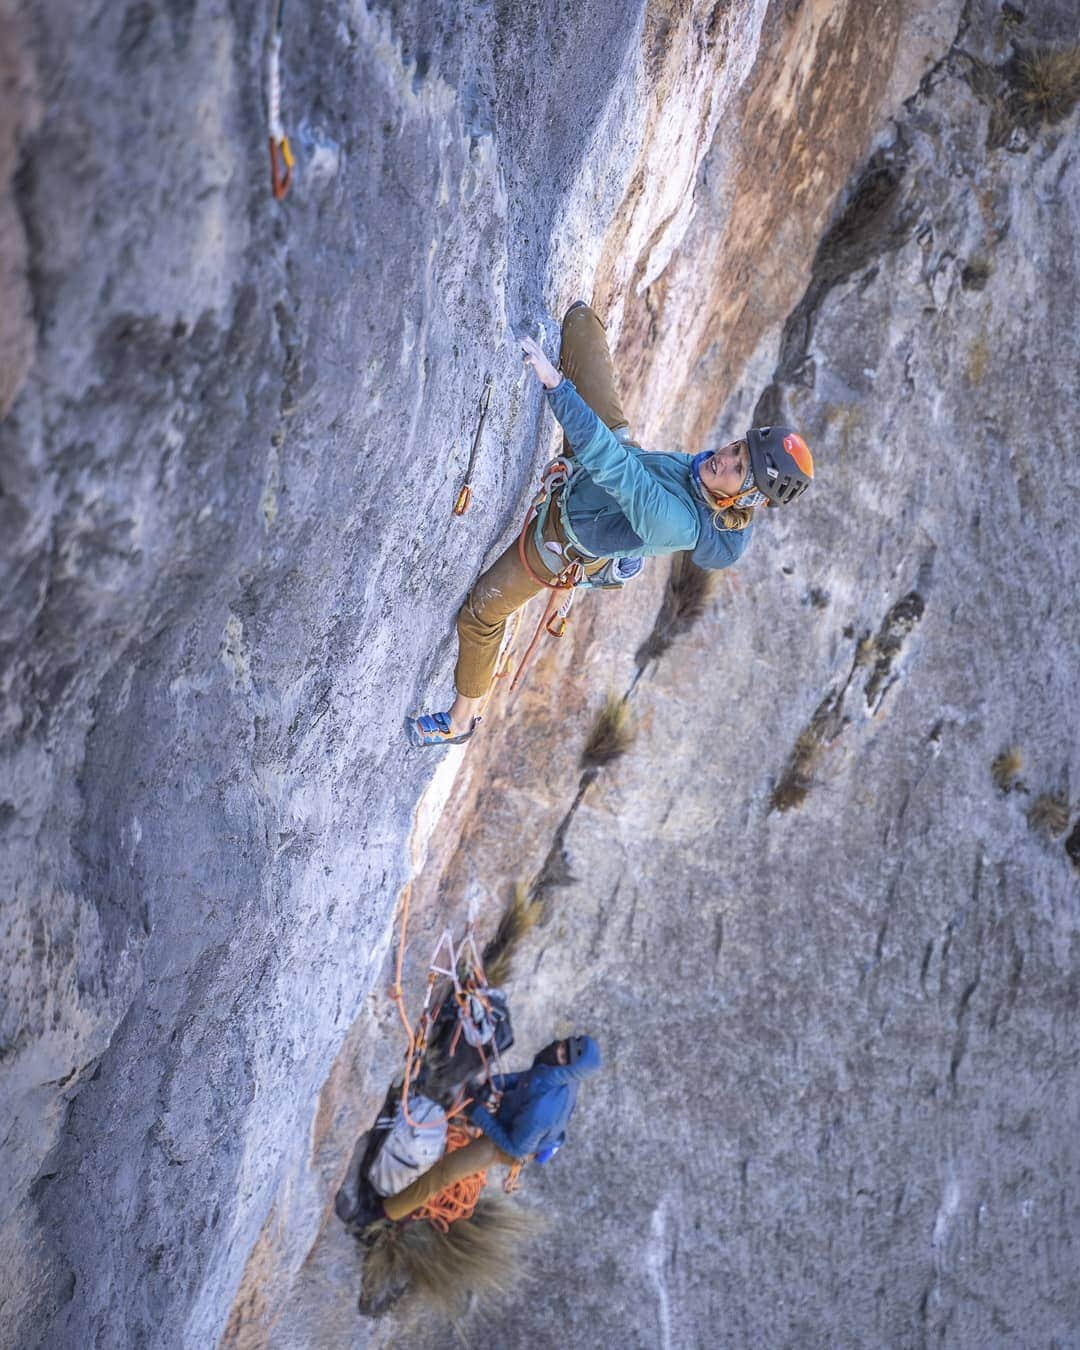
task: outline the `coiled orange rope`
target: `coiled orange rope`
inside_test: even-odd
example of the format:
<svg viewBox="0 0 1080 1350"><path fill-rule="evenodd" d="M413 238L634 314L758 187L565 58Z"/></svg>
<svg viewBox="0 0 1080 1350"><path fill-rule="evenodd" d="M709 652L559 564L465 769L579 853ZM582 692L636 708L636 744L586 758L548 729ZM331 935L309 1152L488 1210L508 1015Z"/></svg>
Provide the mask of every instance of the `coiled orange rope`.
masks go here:
<svg viewBox="0 0 1080 1350"><path fill-rule="evenodd" d="M474 1212L487 1179L486 1169L459 1180L432 1198L411 1217L427 1221L444 1233L448 1231L451 1224L461 1219L469 1219ZM462 1125L451 1123L448 1127L446 1153L450 1154L472 1142L473 1135Z"/></svg>

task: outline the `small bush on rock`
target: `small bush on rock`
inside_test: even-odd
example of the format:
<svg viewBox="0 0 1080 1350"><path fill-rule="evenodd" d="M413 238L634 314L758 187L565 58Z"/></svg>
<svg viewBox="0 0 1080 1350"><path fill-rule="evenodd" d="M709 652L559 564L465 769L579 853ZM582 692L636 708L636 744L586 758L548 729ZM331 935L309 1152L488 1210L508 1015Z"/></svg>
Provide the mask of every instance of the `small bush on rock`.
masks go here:
<svg viewBox="0 0 1080 1350"><path fill-rule="evenodd" d="M584 749L581 760L583 767L594 766L610 762L625 753L633 743L636 734L631 720L627 701L613 692L608 694L607 700L596 721Z"/></svg>
<svg viewBox="0 0 1080 1350"><path fill-rule="evenodd" d="M1024 50L1017 54L1015 81L1019 95L1027 109L1037 118L1052 124L1060 121L1069 114L1080 96L1080 46L1074 44L1063 49Z"/></svg>
<svg viewBox="0 0 1080 1350"><path fill-rule="evenodd" d="M378 1233L364 1261L360 1311L376 1317L408 1292L436 1315L459 1323L474 1300L479 1311L492 1308L507 1299L521 1296L522 1284L527 1278L523 1247L539 1227L534 1213L499 1196L482 1197L472 1217L452 1223L445 1234L424 1220L395 1226Z"/></svg>
<svg viewBox="0 0 1080 1350"><path fill-rule="evenodd" d="M513 894L502 915L495 935L483 950L482 957L485 974L490 985L496 987L504 986L511 974L514 958L521 941L540 919L543 907L540 901L530 897L529 888L524 882L518 882Z"/></svg>
<svg viewBox="0 0 1080 1350"><path fill-rule="evenodd" d="M1023 766L1023 756L1019 747L1013 745L997 755L991 765L991 775L996 786L1003 792L1008 792L1019 787L1018 776Z"/></svg>
<svg viewBox="0 0 1080 1350"><path fill-rule="evenodd" d="M1052 837L1057 837L1064 833L1069 821L1069 807L1067 798L1062 794L1043 793L1036 798L1027 813L1028 824L1033 831L1046 834Z"/></svg>

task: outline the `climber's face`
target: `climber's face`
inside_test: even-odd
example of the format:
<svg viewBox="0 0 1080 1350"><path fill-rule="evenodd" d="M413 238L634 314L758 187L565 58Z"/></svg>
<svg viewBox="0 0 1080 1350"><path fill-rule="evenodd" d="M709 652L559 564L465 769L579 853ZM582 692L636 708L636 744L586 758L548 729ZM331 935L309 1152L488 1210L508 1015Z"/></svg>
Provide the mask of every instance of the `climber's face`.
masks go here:
<svg viewBox="0 0 1080 1350"><path fill-rule="evenodd" d="M745 440L738 440L714 451L712 455L701 463L699 471L701 482L706 489L717 497L724 498L733 496L739 492L749 471L749 453Z"/></svg>
<svg viewBox="0 0 1080 1350"><path fill-rule="evenodd" d="M541 1064L549 1067L564 1066L568 1063L569 1049L566 1039L552 1042L536 1055L534 1063Z"/></svg>

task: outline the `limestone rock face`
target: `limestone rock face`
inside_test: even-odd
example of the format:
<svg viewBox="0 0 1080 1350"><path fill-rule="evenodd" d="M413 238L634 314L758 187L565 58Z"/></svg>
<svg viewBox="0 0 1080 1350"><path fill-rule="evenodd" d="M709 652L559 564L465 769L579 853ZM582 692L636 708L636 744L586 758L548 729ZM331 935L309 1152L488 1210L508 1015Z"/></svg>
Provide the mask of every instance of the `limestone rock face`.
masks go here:
<svg viewBox="0 0 1080 1350"><path fill-rule="evenodd" d="M553 1220L535 1252L536 1284L483 1329L495 1345L1065 1342L1077 1323L1077 1001L1076 614L1077 114L1066 95L1048 104L1026 54L1075 43L1067 5L846 2L536 6L290 6L284 24L285 121L298 151L297 183L283 205L270 200L263 109L266 10L251 5L4 6L0 202L3 767L0 1291L4 1345L445 1345L453 1333L406 1306L377 1326L355 1319L360 1254L332 1216L333 1192L399 1061L401 1038L384 991L396 898L411 877L415 919L405 982L419 998L427 954L445 923L492 925L511 885L527 881L546 906L512 986L521 1063L555 1031L589 1028L608 1059L557 1162L527 1174L524 1201ZM544 651L512 706L500 691L468 752L410 753L401 718L448 696L452 616L475 572L511 537L553 430L512 343L526 329L555 342L560 311L583 292L604 308L636 431L663 449L785 418L801 426L819 458L814 492L789 512L767 512L742 563L721 577L701 620L647 660L669 569L658 561L622 593L584 597L566 639ZM583 774L580 750L607 688L628 694L639 734L625 757ZM487 373L496 388L466 517L451 517ZM990 765L1015 744L1023 763L1011 776Z"/></svg>

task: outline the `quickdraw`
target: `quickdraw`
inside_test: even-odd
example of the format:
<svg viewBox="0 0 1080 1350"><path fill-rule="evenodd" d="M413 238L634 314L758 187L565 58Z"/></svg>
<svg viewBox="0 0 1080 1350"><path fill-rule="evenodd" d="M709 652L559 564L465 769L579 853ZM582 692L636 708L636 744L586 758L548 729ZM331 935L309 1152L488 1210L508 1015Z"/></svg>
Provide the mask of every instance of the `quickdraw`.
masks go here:
<svg viewBox="0 0 1080 1350"><path fill-rule="evenodd" d="M268 44L267 67L267 103L272 192L274 199L280 201L285 197L292 183L294 159L288 137L284 131L281 119L281 84L280 61L285 0L274 0L271 22L271 36Z"/></svg>
<svg viewBox="0 0 1080 1350"><path fill-rule="evenodd" d="M403 1116L414 1129L437 1128L459 1116L471 1100L460 1094L443 1116L424 1122L415 1121L409 1113L408 1098L410 1085L428 1047L428 1035L432 1022L432 994L440 978L449 978L459 1018L452 1044L456 1048L458 1037L463 1033L476 1050L488 1075L503 1072L496 1039L491 1040L490 1064L475 1013L478 1009L481 1017L491 1012L489 989L473 934L471 916L461 942L456 945L450 928L443 931L429 960L425 994L420 1014L414 1027L406 1012L401 981L412 888L407 884L402 896L399 939L394 982L388 992L397 1007L407 1038L401 1100ZM446 965L438 964L442 957Z"/></svg>
<svg viewBox="0 0 1080 1350"><path fill-rule="evenodd" d="M479 418L469 454L465 478L455 501L453 512L454 516L463 516L468 509L472 498L471 479L480 442L490 403L493 386L493 377L488 374L481 397Z"/></svg>

